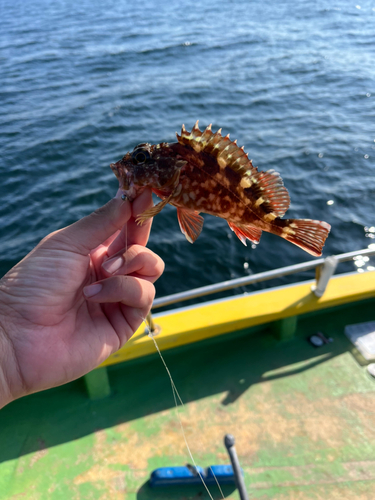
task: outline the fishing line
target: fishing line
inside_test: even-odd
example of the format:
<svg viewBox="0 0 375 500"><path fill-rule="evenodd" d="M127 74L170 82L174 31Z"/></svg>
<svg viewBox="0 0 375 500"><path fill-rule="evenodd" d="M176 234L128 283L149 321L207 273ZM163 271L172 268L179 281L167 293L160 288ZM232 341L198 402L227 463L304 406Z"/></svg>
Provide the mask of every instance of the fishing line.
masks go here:
<svg viewBox="0 0 375 500"><path fill-rule="evenodd" d="M177 395L178 399L180 402L182 407L184 408L184 404L180 396L174 383L173 379L169 370L162 355L154 337L151 332L148 335L153 341L159 355L161 359L168 374L171 383L172 389L174 392L173 393ZM145 322L146 326L148 325ZM146 321L145 319L144 322Z"/></svg>
<svg viewBox="0 0 375 500"><path fill-rule="evenodd" d="M173 379L164 359L162 355L158 345L154 337L150 331L149 331L148 335L153 341L156 349L160 357L169 377L171 384L172 392L175 404L177 416L178 418L181 430L185 443L188 453L197 472L211 500L214 500L200 472L190 449L186 436L180 415L179 406L177 401L177 397L180 402L182 407L184 408L184 405L175 385ZM223 499L225 500L225 498L216 477L213 472L211 467L211 472L212 472L221 494ZM145 318L142 318L147 328L150 329Z"/></svg>
<svg viewBox="0 0 375 500"><path fill-rule="evenodd" d="M201 474L198 469L198 467L190 449L186 436L180 415L179 406L177 400L180 402L180 406L185 407L181 397L180 396L171 374L163 357L160 350L158 345L151 331L151 326L148 325L146 318L142 317L142 319L146 327L149 331L148 335L153 341L156 349L165 368L167 373L170 380L176 411L182 433L187 450L192 462L195 467L196 471L200 478L211 500L214 500ZM213 471L211 465L210 468L211 472L215 480L223 500L225 500L224 494L216 477ZM128 238L128 228L126 223L125 232L125 251L127 251L128 245L127 246ZM126 274L126 268L127 262L125 262L125 276Z"/></svg>
<svg viewBox="0 0 375 500"><path fill-rule="evenodd" d="M151 332L148 335L153 341L159 355L166 369L171 382L172 392L175 404L176 410L177 415L182 433L185 443L187 449L192 462L196 469L196 471L200 478L211 500L214 500L204 480L197 467L197 465L192 454L189 446L187 440L181 419L179 411L178 406L176 395L177 394L179 400L183 404L181 399L177 391L171 375L169 370L164 360L156 341Z"/></svg>
<svg viewBox="0 0 375 500"><path fill-rule="evenodd" d="M212 468L212 466L209 467L214 478L219 490L221 495L223 499L225 499L224 495L219 483L215 474Z"/></svg>

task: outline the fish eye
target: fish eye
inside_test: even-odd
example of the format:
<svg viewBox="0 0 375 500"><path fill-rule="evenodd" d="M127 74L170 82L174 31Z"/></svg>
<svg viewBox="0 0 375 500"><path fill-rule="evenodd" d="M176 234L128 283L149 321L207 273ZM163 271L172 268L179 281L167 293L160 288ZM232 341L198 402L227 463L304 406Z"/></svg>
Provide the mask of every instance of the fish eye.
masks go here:
<svg viewBox="0 0 375 500"><path fill-rule="evenodd" d="M142 150L136 149L132 154L132 159L135 164L139 164L144 163L149 159L150 159L150 155L148 151L146 150Z"/></svg>

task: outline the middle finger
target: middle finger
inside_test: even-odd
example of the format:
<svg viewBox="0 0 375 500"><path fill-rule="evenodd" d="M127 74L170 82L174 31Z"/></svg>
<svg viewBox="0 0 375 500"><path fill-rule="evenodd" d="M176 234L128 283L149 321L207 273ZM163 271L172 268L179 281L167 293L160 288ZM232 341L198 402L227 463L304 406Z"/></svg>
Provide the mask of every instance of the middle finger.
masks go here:
<svg viewBox="0 0 375 500"><path fill-rule="evenodd" d="M164 262L158 255L141 245L132 245L125 250L123 249L111 258L103 262L102 266L105 276L122 275L129 275L142 278L153 283L160 277L164 270Z"/></svg>

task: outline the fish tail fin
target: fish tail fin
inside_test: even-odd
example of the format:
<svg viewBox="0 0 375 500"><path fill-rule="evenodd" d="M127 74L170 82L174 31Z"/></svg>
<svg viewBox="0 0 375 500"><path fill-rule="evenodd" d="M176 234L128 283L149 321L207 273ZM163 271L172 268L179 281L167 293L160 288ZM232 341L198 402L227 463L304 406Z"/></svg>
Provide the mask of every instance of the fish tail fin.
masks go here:
<svg viewBox="0 0 375 500"><path fill-rule="evenodd" d="M331 227L327 222L308 219L275 219L272 225L274 230L270 231L280 236L292 243L298 246L307 252L315 256L321 256L323 247L326 239L330 231Z"/></svg>

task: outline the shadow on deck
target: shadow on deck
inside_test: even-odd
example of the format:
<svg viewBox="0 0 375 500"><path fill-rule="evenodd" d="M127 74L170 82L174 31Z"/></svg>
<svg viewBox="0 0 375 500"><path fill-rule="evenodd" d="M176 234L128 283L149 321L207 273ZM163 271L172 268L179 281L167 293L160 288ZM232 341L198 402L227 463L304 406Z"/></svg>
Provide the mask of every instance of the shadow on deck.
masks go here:
<svg viewBox="0 0 375 500"><path fill-rule="evenodd" d="M205 341L182 348L166 351L163 355L184 403L195 402L212 395L225 393L220 405L227 406L233 404L253 385L305 371L350 349L350 345L343 333L344 325L352 323L373 320L373 303L368 301L356 306L346 306L335 312L329 311L300 318L296 337L286 342L279 342L268 329L254 333L246 331L221 337L215 341ZM92 402L87 397L83 381L79 380L58 388L29 396L14 402L0 411L0 462L11 460L26 454L78 439L102 429L128 422L172 408L174 404L170 383L159 356L155 354L148 357L109 367L108 371L112 390L111 397ZM317 331L323 331L334 339L333 343L316 350L306 340L308 336ZM137 499L144 498L141 487Z"/></svg>

